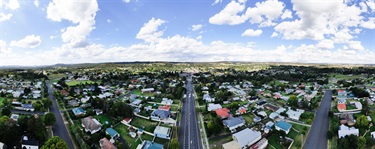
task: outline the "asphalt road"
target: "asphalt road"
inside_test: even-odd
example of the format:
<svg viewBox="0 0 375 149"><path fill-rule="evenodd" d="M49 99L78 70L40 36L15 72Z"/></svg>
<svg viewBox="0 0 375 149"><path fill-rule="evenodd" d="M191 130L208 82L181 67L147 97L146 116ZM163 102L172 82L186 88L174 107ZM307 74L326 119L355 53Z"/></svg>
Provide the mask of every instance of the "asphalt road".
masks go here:
<svg viewBox="0 0 375 149"><path fill-rule="evenodd" d="M53 93L51 86L47 81L46 84L48 88L49 97L52 101L52 105L50 108L50 112L54 113L54 114L56 118L56 123L55 123L52 128L54 137L55 136L58 136L64 140L68 145L68 146L70 149L74 149L74 146L72 141L69 135L69 133L65 125L61 114L60 113L57 103L56 99L54 98Z"/></svg>
<svg viewBox="0 0 375 149"><path fill-rule="evenodd" d="M329 111L331 107L332 95L332 91L330 90L326 90L320 106L317 111L311 128L305 142L303 149L326 149L327 147L328 140L327 136L327 132L329 129L329 120L328 111Z"/></svg>
<svg viewBox="0 0 375 149"><path fill-rule="evenodd" d="M193 91L193 87L191 81L191 76L190 74L187 78L186 91L186 98L183 103L183 107L181 112L180 131L179 136L179 140L181 147L181 149L203 149L202 145L199 127L198 124L198 120L196 111L195 107L195 103Z"/></svg>

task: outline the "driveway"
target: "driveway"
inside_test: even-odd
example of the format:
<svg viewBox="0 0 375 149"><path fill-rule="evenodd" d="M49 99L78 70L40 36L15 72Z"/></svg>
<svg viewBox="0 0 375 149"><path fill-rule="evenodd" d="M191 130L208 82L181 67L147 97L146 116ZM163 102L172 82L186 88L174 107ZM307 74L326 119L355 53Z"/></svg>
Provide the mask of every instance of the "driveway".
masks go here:
<svg viewBox="0 0 375 149"><path fill-rule="evenodd" d="M304 144L303 149L326 149L327 147L328 140L327 136L327 132L329 129L329 122L330 120L328 115L328 111L330 111L331 107L332 95L332 91L330 90L326 90L320 106L317 111L313 122L308 135Z"/></svg>

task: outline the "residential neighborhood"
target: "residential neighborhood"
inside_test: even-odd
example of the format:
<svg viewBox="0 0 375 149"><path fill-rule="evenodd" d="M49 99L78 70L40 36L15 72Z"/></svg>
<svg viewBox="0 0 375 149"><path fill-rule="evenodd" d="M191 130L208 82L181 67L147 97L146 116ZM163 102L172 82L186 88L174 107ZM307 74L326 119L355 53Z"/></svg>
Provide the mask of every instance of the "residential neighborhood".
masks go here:
<svg viewBox="0 0 375 149"><path fill-rule="evenodd" d="M2 123L6 124L8 130L1 134L7 133L12 130L20 132L11 137L18 138L13 141L0 141L4 145L36 148L40 148L52 139L59 139L67 144L68 148L90 148L113 149L117 148L150 149L186 148L191 143L179 140L181 135L193 135L181 127L191 123L181 118L192 116L184 110L187 102L194 102L192 110L196 110L197 134L199 139L198 148L253 149L275 148L279 149L288 148L308 148L312 132L319 131L321 126L313 127L316 117L321 117L319 109L320 105L326 98L327 92L333 95L326 99L331 103L331 111L325 111L323 116L329 119L328 129L320 139L327 137L327 148L346 148L342 145L355 139L358 143L349 147L371 147L375 134L373 104L375 100L375 78L374 73L366 75L367 69L354 71L356 74L341 75L335 72L336 68L330 71L315 67L287 66L271 66L258 71L247 72L242 70L215 68L209 68L199 71L192 69L185 72L172 71L168 72L162 70L151 73L146 70L120 69L113 71L105 70L82 69L71 71L64 68L49 69L42 71L6 71L0 76L1 86L0 91ZM185 88L190 81L192 86L192 94ZM60 129L64 129L68 132L60 134ZM302 76L307 70L312 74ZM348 72L355 73L350 69L344 69ZM141 66L146 69L150 66ZM58 110L52 110L56 106ZM39 128L30 127L35 125Z"/></svg>

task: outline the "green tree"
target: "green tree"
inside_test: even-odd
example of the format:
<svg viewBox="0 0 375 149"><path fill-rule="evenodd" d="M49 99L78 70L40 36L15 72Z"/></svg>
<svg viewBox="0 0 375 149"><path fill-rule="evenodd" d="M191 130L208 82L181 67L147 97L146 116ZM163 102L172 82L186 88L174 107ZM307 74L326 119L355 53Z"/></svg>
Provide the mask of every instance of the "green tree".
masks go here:
<svg viewBox="0 0 375 149"><path fill-rule="evenodd" d="M9 116L11 113L10 109L8 108L3 108L1 112L1 114L5 116Z"/></svg>
<svg viewBox="0 0 375 149"><path fill-rule="evenodd" d="M43 106L43 107L47 109L51 106L52 106L52 101L50 99L46 98L42 100Z"/></svg>
<svg viewBox="0 0 375 149"><path fill-rule="evenodd" d="M4 116L0 118L0 142L2 142L6 144L9 148L13 148L18 142L19 144L19 139L21 136L21 134L19 126L17 126L16 122L10 119L6 116Z"/></svg>
<svg viewBox="0 0 375 149"><path fill-rule="evenodd" d="M172 149L180 149L180 144L177 139L172 139L171 143L169 148Z"/></svg>
<svg viewBox="0 0 375 149"><path fill-rule="evenodd" d="M116 117L120 116L121 117L132 117L133 115L133 111L131 106L126 104L126 103L119 101L121 102L115 102L113 106L110 108L109 113L111 116Z"/></svg>
<svg viewBox="0 0 375 149"><path fill-rule="evenodd" d="M298 107L298 100L296 96L295 95L291 95L289 99L288 100L288 105L292 107L296 107L294 108Z"/></svg>
<svg viewBox="0 0 375 149"><path fill-rule="evenodd" d="M328 139L331 139L334 135L335 134L331 131L327 131L327 135Z"/></svg>
<svg viewBox="0 0 375 149"><path fill-rule="evenodd" d="M29 133L34 134L35 137L40 141L45 141L46 137L46 132L44 124L41 119L40 119L38 115L36 115L34 116L29 118L27 124L27 130Z"/></svg>
<svg viewBox="0 0 375 149"><path fill-rule="evenodd" d="M46 114L44 118L44 124L47 126L52 126L56 121L55 115L52 113L50 112Z"/></svg>
<svg viewBox="0 0 375 149"><path fill-rule="evenodd" d="M358 148L361 149L365 148L366 144L366 140L365 137L361 136L358 138Z"/></svg>
<svg viewBox="0 0 375 149"><path fill-rule="evenodd" d="M356 119L356 126L360 128L367 128L369 124L369 121L365 115L362 115Z"/></svg>
<svg viewBox="0 0 375 149"><path fill-rule="evenodd" d="M43 149L69 149L69 148L66 142L59 137L57 136L55 136L47 140L47 142L40 148Z"/></svg>
<svg viewBox="0 0 375 149"><path fill-rule="evenodd" d="M39 103L34 103L33 106L35 110L36 111L40 111L42 107L43 106Z"/></svg>

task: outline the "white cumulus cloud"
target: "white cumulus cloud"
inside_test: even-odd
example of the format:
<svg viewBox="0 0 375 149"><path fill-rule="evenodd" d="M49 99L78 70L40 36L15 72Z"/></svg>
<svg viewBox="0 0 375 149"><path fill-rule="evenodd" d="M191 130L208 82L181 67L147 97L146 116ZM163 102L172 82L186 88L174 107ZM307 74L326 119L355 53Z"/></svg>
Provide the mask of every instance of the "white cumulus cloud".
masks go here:
<svg viewBox="0 0 375 149"><path fill-rule="evenodd" d="M0 22L2 22L10 19L13 15L10 13L6 14L2 12L0 12Z"/></svg>
<svg viewBox="0 0 375 149"><path fill-rule="evenodd" d="M226 24L231 25L236 25L244 23L246 21L246 17L239 14L240 13L244 11L245 7L245 3L240 1L238 1L238 2L234 0L227 4L224 9L210 18L209 19L209 23L218 25L222 25Z"/></svg>
<svg viewBox="0 0 375 149"><path fill-rule="evenodd" d="M196 31L201 29L203 26L202 24L195 24L197 25L192 25L192 31Z"/></svg>
<svg viewBox="0 0 375 149"><path fill-rule="evenodd" d="M249 29L247 30L241 34L243 35L241 36L260 36L261 35L263 31L258 29L258 30Z"/></svg>
<svg viewBox="0 0 375 149"><path fill-rule="evenodd" d="M159 26L167 22L165 20L153 18L146 23L145 23L136 36L137 39L141 39L147 42L155 42L159 40L159 38L165 33L162 31L158 31Z"/></svg>
<svg viewBox="0 0 375 149"><path fill-rule="evenodd" d="M49 3L47 10L47 18L55 21L60 22L63 20L67 20L79 25L74 26L70 26L65 29L61 36L63 40L63 42L67 43L72 47L79 47L87 45L86 37L95 27L95 20L96 12L99 10L97 1L95 0L78 1L72 0L54 0Z"/></svg>
<svg viewBox="0 0 375 149"><path fill-rule="evenodd" d="M34 48L40 45L42 41L40 37L41 36L29 35L24 38L20 40L16 41L14 40L10 42L10 46L25 48Z"/></svg>

